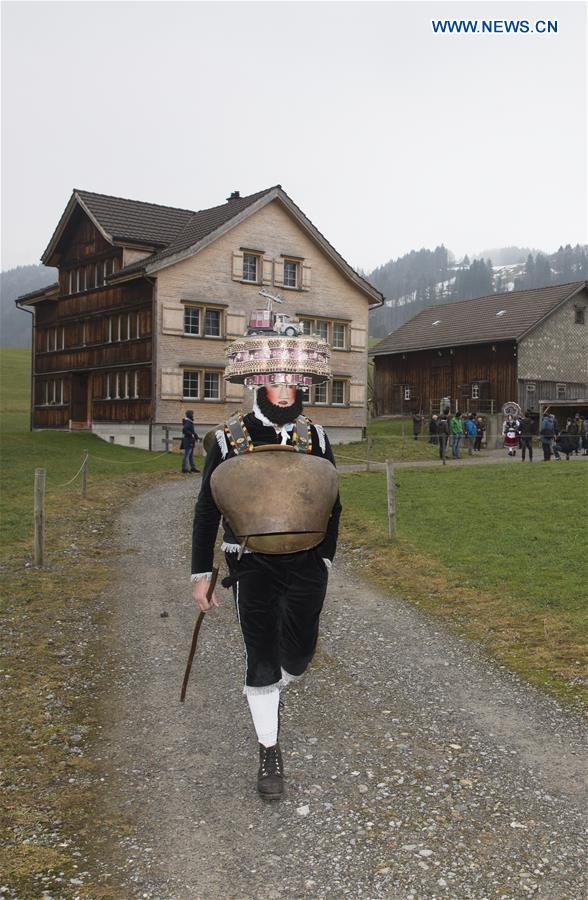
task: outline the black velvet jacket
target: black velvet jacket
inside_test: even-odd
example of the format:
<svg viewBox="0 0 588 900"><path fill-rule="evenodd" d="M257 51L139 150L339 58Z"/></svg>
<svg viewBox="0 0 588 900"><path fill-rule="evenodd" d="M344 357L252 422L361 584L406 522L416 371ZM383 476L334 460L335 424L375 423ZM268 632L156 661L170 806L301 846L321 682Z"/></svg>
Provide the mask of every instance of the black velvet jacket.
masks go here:
<svg viewBox="0 0 588 900"><path fill-rule="evenodd" d="M192 557L192 574L211 572L213 562L214 548L221 514L213 500L210 484L211 475L223 459L220 447L215 439L207 454L200 490L196 505L193 526ZM254 445L269 444L280 444L281 437L272 426L265 426L252 412L244 416L244 422ZM341 507L338 495L330 516L325 538L317 549L322 557L332 560L335 556ZM312 441L312 455L324 457L335 465L335 461L328 439L325 434L325 453L321 451L317 430L311 425ZM233 544L238 543L227 524L223 519L224 541ZM226 460L235 454L229 445L229 451Z"/></svg>

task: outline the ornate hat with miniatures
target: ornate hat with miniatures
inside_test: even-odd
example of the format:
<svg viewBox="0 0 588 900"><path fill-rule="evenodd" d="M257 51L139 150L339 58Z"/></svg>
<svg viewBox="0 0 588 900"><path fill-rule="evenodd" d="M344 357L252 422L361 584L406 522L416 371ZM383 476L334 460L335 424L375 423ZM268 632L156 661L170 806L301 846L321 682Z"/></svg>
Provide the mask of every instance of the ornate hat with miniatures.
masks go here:
<svg viewBox="0 0 588 900"><path fill-rule="evenodd" d="M267 309L252 312L246 335L235 341L226 349L227 363L224 378L228 381L242 384L250 388L278 384L285 384L300 387L306 387L331 380L330 361L330 350L327 342L316 336L304 335L301 323L285 314L276 314L273 310L273 302L282 303L282 298L263 289L259 293L267 299Z"/></svg>

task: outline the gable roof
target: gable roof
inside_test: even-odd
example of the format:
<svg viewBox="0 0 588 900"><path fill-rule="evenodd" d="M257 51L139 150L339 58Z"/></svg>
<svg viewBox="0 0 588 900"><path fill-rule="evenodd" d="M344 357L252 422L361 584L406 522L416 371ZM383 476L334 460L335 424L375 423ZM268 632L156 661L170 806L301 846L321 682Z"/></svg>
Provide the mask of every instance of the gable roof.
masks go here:
<svg viewBox="0 0 588 900"><path fill-rule="evenodd" d="M297 221L321 247L334 263L361 290L371 298L373 307L383 304L383 295L347 263L278 184L245 197L233 196L222 205L199 211L180 209L75 189L42 257L44 263L49 264L75 208L82 208L107 241L113 244L130 244L140 246L152 251L150 255L109 276L108 281L113 283L146 273L150 273L194 254L246 217L274 200L278 198Z"/></svg>
<svg viewBox="0 0 588 900"><path fill-rule="evenodd" d="M561 304L586 287L588 283L584 281L542 288L497 294L450 304L433 306L423 310L372 348L369 354L375 356L412 351L495 341L513 340L518 341L547 317Z"/></svg>

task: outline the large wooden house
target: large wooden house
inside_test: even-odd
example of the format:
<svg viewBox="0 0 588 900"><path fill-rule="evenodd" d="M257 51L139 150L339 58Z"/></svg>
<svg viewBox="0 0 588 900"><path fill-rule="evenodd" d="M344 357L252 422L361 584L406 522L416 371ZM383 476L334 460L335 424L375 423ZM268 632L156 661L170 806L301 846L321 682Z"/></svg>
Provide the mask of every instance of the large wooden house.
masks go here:
<svg viewBox="0 0 588 900"><path fill-rule="evenodd" d="M511 400L535 413L549 401L582 401L588 396L588 349L586 325L588 300L587 282L577 282L531 290L496 294L486 297L431 307L421 312L385 338L370 351L374 358L374 407L377 415L438 412L446 398L453 410L499 416L502 406Z"/></svg>
<svg viewBox="0 0 588 900"><path fill-rule="evenodd" d="M318 333L331 343L333 382L313 388L307 406L310 415L325 423L334 442L357 439L366 423L368 309L383 302L382 295L348 265L279 185L244 198L234 191L223 205L197 212L74 190L41 261L58 269L58 283L19 298L16 305L33 310L32 428L87 429L112 442L159 450L177 433L185 408L193 408L197 431L203 433L242 405L250 409L251 397L240 386L224 383L225 346L244 332L251 311L265 304L258 294L262 286L281 293L285 311L301 320L306 333Z"/></svg>

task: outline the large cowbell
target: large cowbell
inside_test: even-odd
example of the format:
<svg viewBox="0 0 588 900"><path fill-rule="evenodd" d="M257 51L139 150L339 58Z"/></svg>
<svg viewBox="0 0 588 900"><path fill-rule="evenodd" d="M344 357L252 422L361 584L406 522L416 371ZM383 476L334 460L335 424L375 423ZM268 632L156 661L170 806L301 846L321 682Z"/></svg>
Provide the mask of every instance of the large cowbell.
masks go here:
<svg viewBox="0 0 588 900"><path fill-rule="evenodd" d="M290 554L315 547L324 539L330 515L338 493L338 479L336 469L332 463L324 458L298 452L290 445L262 445L254 448L253 452L241 454L226 460L216 468L211 478L211 488L214 501L230 526L238 541L252 551L268 554Z"/></svg>

